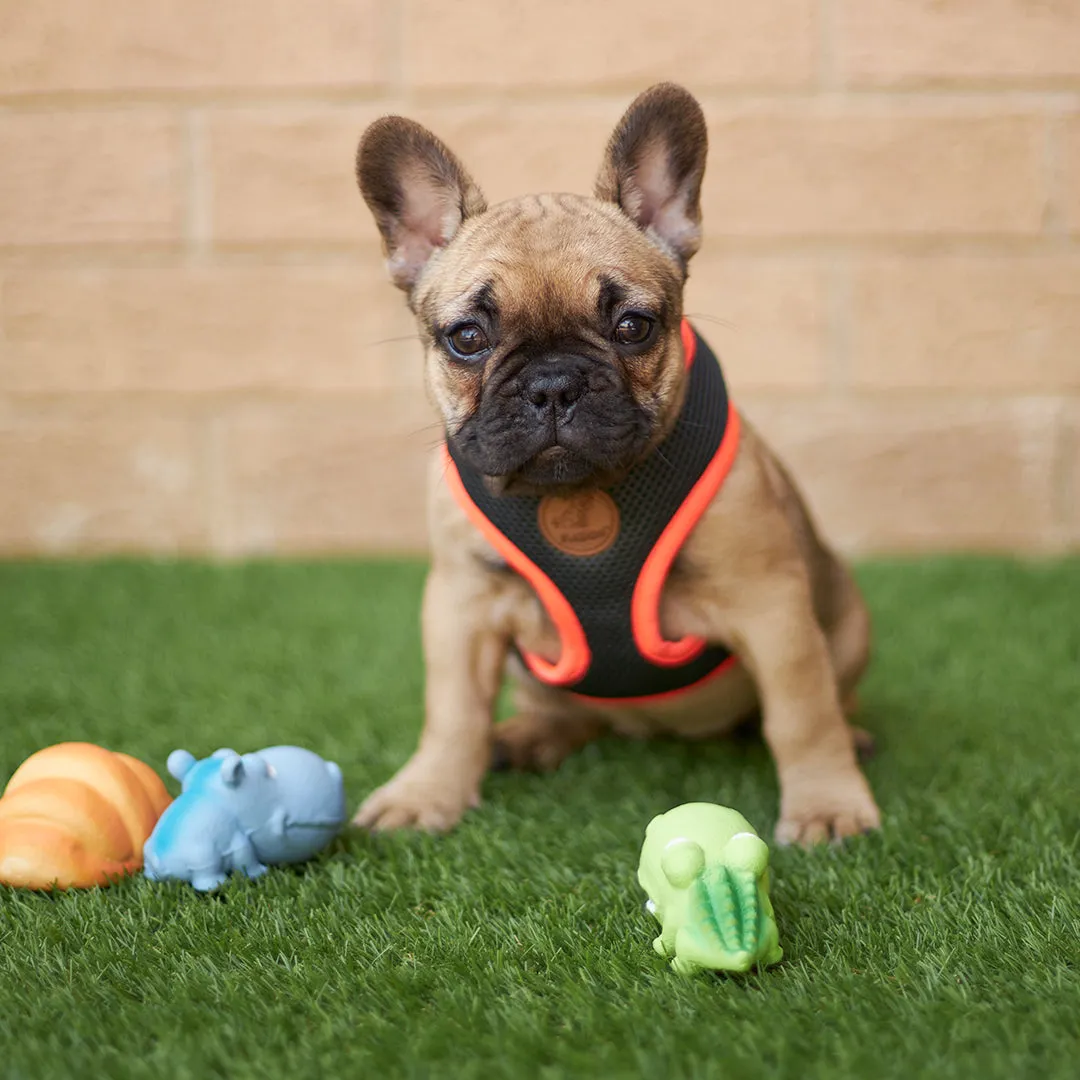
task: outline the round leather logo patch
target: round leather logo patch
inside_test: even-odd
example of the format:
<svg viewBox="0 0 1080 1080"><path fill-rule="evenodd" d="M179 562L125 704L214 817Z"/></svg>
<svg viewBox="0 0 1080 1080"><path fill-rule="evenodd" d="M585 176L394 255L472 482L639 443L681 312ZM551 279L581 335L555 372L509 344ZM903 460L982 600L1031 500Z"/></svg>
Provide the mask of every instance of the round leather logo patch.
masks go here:
<svg viewBox="0 0 1080 1080"><path fill-rule="evenodd" d="M620 520L618 507L612 498L602 490L580 492L566 496L548 495L541 500L538 510L538 524L545 539L558 550L574 556L592 556L607 550L614 542L619 532Z"/></svg>

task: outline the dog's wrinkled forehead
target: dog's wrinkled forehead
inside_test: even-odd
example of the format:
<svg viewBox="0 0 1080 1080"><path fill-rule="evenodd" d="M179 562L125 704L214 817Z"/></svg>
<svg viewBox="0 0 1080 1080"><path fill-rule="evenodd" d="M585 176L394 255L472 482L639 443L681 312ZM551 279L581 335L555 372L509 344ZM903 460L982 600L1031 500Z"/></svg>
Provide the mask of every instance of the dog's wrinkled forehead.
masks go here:
<svg viewBox="0 0 1080 1080"><path fill-rule="evenodd" d="M549 336L578 331L584 323L602 320L618 310L644 310L662 317L679 313L683 277L667 255L613 206L576 195L539 195L510 200L465 223L451 244L438 253L419 282L414 299L417 311L429 327L443 326L481 311L524 337Z"/></svg>

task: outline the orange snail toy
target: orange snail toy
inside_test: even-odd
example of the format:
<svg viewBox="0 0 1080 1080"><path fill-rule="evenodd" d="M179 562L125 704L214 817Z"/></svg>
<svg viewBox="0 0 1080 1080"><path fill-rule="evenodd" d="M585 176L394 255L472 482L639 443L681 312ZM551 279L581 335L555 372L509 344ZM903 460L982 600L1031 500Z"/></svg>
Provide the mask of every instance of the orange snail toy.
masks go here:
<svg viewBox="0 0 1080 1080"><path fill-rule="evenodd" d="M45 748L25 760L9 781L0 800L0 884L34 890L82 888L108 884L113 880L142 868L144 844L158 820L172 799L159 776L142 761L89 743L67 742Z"/></svg>

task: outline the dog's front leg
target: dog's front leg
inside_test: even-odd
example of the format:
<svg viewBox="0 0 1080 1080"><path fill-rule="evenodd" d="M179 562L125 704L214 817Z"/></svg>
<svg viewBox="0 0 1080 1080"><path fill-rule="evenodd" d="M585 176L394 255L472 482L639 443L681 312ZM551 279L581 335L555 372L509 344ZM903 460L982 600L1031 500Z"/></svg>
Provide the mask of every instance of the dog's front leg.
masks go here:
<svg viewBox="0 0 1080 1080"><path fill-rule="evenodd" d="M852 733L844 718L826 639L814 614L808 582L798 573L785 573L761 583L746 600L732 634L737 650L756 680L761 700L764 735L773 755L781 791L780 819L776 829L776 842L811 844L834 838L841 838L878 827L881 819L874 798L858 764Z"/></svg>
<svg viewBox="0 0 1080 1080"><path fill-rule="evenodd" d="M507 653L507 642L482 619L486 605L471 589L468 575L442 572L437 566L432 569L425 588L422 622L426 668L426 718L420 742L414 755L391 780L368 797L354 818L354 825L382 830L414 828L440 832L453 828L468 808L479 806L481 782L490 762L493 705L499 688Z"/></svg>

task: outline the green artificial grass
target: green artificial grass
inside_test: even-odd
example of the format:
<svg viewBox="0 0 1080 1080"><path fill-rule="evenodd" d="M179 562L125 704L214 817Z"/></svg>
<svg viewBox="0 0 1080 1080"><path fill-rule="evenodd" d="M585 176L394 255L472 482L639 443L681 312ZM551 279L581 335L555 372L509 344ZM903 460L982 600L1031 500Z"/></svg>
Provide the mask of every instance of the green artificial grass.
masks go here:
<svg viewBox="0 0 1080 1080"><path fill-rule="evenodd" d="M348 836L304 869L276 869L256 883L236 879L217 897L134 878L108 889L46 897L0 889L0 1077L627 1077L1074 1077L1080 1074L1080 561L952 560L867 565L859 571L877 620L877 653L862 696L862 722L879 736L879 755L866 767L884 812L884 831L837 849L773 851L773 897L786 958L778 968L741 978L673 976L649 947L654 931L635 881L637 851L650 816L684 800L707 799L737 806L768 837L775 820L777 788L766 750L752 738L695 745L604 740L577 755L554 776L495 775L485 783L485 805L448 838ZM402 563L210 566L125 563L0 566L0 783L34 750L64 739L90 740L137 755L161 770L169 750L302 743L342 764L352 804L406 760L420 727L422 676L416 614L424 568Z"/></svg>

